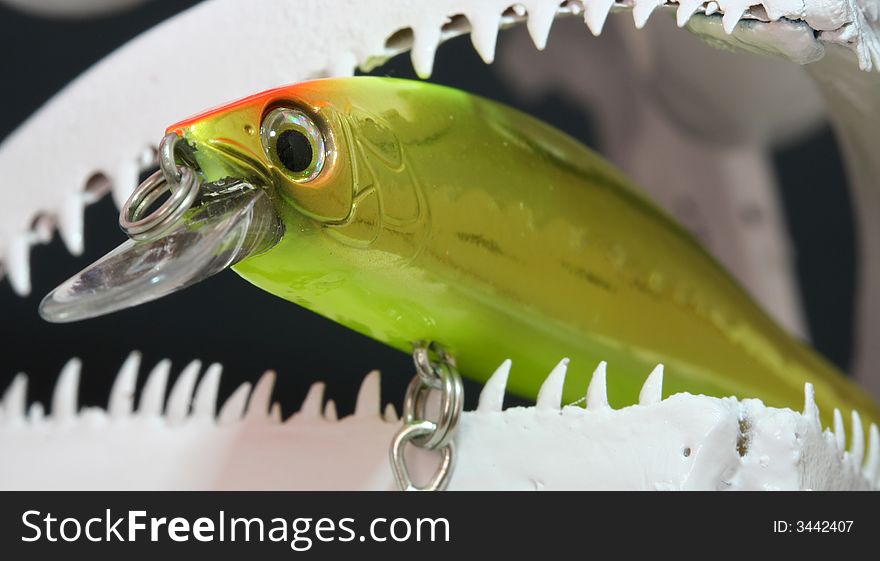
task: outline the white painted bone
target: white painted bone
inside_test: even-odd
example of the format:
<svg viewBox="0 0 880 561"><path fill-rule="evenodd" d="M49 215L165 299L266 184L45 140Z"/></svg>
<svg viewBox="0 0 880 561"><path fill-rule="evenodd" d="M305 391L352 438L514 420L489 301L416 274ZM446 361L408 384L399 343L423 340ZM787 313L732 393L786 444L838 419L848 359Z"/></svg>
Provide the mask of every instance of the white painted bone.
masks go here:
<svg viewBox="0 0 880 561"><path fill-rule="evenodd" d="M498 405L510 363L503 364L480 398L480 409L463 414L456 442L458 458L450 489L544 490L559 489L717 490L871 489L880 486L880 443L876 425L870 427L866 461L861 421L853 415L851 447L846 449L842 416L836 416L835 431L822 430L811 387L807 388L804 413L766 407L759 401L677 394L660 400L662 382L659 367L647 378L640 405L610 409L604 391L604 364L599 367L587 394L587 408L561 405L558 399L567 364L564 360L548 377L540 406L501 409ZM221 405L219 417L196 396L183 394L179 387L193 388L200 365L196 361L185 368L166 403L155 391L164 386L169 373L164 360L149 373L139 410L115 416L95 407L80 408L76 400L79 363L71 360L59 378L49 415L34 405L28 418L23 412L25 377L18 377L0 403L0 489L145 489L149 490L230 489L394 489L387 448L400 425L395 416L381 415L378 372L369 374L362 385L353 415L337 420L334 410L321 414L323 384L314 385L298 413L283 421L271 399L274 374L266 373L254 387L245 382ZM427 478L438 458L428 453L414 457L413 472ZM127 387L138 358L130 359L120 371L118 387ZM178 409L191 398L195 406ZM214 387L218 376L206 374Z"/></svg>
<svg viewBox="0 0 880 561"><path fill-rule="evenodd" d="M880 333L880 292L877 288L880 277L880 220L875 219L880 215L880 161L874 148L880 144L880 73L856 73L847 52L838 48L829 48L826 59L806 68L817 84L828 105L830 116L840 142L853 195L853 206L857 214L856 226L859 240L858 262L860 266L856 312L855 374L861 383L876 395L880 395L880 376L876 375L876 365L880 364L880 348L877 344L877 338Z"/></svg>

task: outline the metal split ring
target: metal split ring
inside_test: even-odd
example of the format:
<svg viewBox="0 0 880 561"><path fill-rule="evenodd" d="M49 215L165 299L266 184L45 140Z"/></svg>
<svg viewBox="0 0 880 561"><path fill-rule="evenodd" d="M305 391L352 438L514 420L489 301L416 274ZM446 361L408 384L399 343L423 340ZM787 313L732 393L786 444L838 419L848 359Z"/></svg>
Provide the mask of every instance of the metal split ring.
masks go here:
<svg viewBox="0 0 880 561"><path fill-rule="evenodd" d="M430 450L441 448L451 441L455 433L463 406L463 386L450 356L441 353L440 361L432 362L428 356L428 349L420 346L413 354L417 369L417 374L410 383L406 393L403 408L404 422L408 424L417 423L427 417L427 406L429 397L433 391L440 391L440 405L435 430L428 434L413 438L415 444Z"/></svg>
<svg viewBox="0 0 880 561"><path fill-rule="evenodd" d="M177 165L174 160L174 150L179 137L172 132L160 142L159 159L160 169L138 186L122 207L119 220L120 227L134 241L147 241L157 239L175 227L195 202L199 194L201 183L195 171L190 167ZM152 212L147 215L147 210L167 191L171 191L171 196Z"/></svg>
<svg viewBox="0 0 880 561"><path fill-rule="evenodd" d="M419 342L414 346L413 357L417 372L407 390L403 406L403 427L394 438L390 453L392 468L397 484L401 490L441 490L446 488L454 463L454 439L465 400L463 386L452 356L440 344ZM441 455L441 463L430 482L423 487L416 486L411 480L404 456L404 451L407 443L429 450L437 450ZM435 420L428 420L427 406L432 392L440 392L439 410Z"/></svg>
<svg viewBox="0 0 880 561"><path fill-rule="evenodd" d="M441 379L443 375L440 369L447 365L455 369L455 362L453 357L442 346L435 342L426 343L424 342L419 342L414 345L413 358L417 373L420 379L427 385L435 389L442 389L442 383ZM437 358L432 359L432 354Z"/></svg>
<svg viewBox="0 0 880 561"><path fill-rule="evenodd" d="M158 161L160 169L170 184L180 184L182 181L182 172L178 168L176 161L176 150L180 137L175 133L169 133L160 141L158 155Z"/></svg>

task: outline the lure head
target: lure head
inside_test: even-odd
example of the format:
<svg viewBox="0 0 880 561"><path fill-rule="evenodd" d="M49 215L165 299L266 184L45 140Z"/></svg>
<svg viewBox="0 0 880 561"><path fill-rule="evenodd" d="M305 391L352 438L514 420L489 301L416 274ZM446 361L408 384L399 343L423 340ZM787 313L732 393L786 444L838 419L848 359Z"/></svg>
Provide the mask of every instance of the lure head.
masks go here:
<svg viewBox="0 0 880 561"><path fill-rule="evenodd" d="M431 96L419 96L424 90L424 84L402 80L360 77L312 81L268 91L207 112L172 126L167 130L180 136L190 148L203 176L210 180L228 176L242 178L265 187L281 212L291 209L324 225L341 226L351 222L359 204L375 190L382 199L383 215L396 225L412 221L423 211L415 179L405 162L404 142L414 143L425 130L434 130L450 121L438 110L432 117ZM416 116L414 106L421 111Z"/></svg>
<svg viewBox="0 0 880 561"><path fill-rule="evenodd" d="M396 109L379 116L361 108L396 107L387 95L406 95L406 87L386 88L380 79L328 79L271 90L204 113L171 126L166 133L176 142L163 172L169 184L167 168L187 167L197 179L201 192L194 205L169 228L161 229L162 236L142 241L129 241L66 282L44 299L40 313L49 321L73 321L104 314L151 300L190 285L278 244L285 230L297 233L297 238L313 251L325 251L308 242L310 234L329 234L335 244L361 247L375 239L380 222L377 190L383 185L390 189L406 181L401 146L386 119L408 120ZM414 195L395 192L386 206L390 213L413 206ZM126 229L125 208L120 222L133 239L139 239ZM141 198L150 201L156 198L149 194ZM313 263L321 259L313 254Z"/></svg>
<svg viewBox="0 0 880 561"><path fill-rule="evenodd" d="M318 221L329 223L344 222L352 212L353 184L346 116L333 101L334 81L319 81L269 91L202 114L168 128L184 140L204 177L209 180L231 177L242 178L265 189L279 210L286 205Z"/></svg>

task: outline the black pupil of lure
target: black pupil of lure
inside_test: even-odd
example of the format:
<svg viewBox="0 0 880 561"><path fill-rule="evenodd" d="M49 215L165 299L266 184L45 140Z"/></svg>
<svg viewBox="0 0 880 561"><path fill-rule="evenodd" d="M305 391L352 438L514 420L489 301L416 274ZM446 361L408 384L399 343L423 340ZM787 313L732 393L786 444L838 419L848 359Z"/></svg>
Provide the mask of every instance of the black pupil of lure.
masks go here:
<svg viewBox="0 0 880 561"><path fill-rule="evenodd" d="M279 160L287 169L293 172L298 173L305 171L311 163L313 158L313 150L310 141L303 133L296 130L287 130L280 134L277 141L276 148Z"/></svg>

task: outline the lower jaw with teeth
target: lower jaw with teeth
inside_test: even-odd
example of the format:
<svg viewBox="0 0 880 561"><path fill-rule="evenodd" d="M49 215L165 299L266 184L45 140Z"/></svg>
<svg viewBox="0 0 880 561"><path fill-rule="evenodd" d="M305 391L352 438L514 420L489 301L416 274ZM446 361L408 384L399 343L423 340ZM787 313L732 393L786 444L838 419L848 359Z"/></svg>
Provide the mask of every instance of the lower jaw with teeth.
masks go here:
<svg viewBox="0 0 880 561"><path fill-rule="evenodd" d="M286 419L271 398L275 373L266 373L252 386L246 382L218 405L221 367L193 362L180 371L169 391L166 386L172 370L170 361L162 361L150 370L137 404L133 392L142 367L140 355L133 353L121 368L106 408L80 408L76 400L81 364L73 359L60 374L48 412L38 402L26 407L26 376L20 375L5 392L0 407L0 456L16 458L14 462L0 462L0 490L390 490L395 488L387 458L388 444L401 425L393 406L381 407L378 371L364 378L353 414L339 419L334 401L325 399L323 383L314 383L299 411ZM849 422L850 444L842 415L836 410L833 430L823 430L810 386L806 387L804 412L769 408L758 401L679 394L662 399L662 367L646 378L640 404L620 409L608 407L603 384L591 382L586 398L588 408L565 406L554 398L564 377L550 375L535 407L501 407L507 378L519 375L507 361L489 378L476 410L463 413L457 441L458 460L449 489L456 490L875 490L880 489L880 434L875 424L866 432L857 414ZM418 455L409 466L414 479L426 479L437 465L432 455ZM347 461L341 462L333 450L345 450ZM526 458L553 458L552 462L522 460Z"/></svg>

